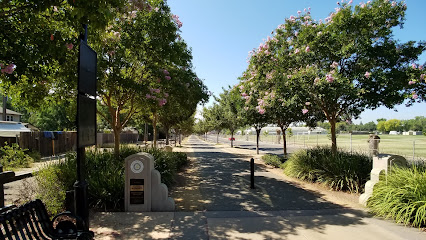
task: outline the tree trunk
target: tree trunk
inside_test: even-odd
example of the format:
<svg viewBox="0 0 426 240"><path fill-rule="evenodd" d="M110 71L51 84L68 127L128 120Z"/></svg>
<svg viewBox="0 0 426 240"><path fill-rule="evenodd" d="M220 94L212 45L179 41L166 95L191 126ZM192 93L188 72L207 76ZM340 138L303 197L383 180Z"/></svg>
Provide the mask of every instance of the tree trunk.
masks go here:
<svg viewBox="0 0 426 240"><path fill-rule="evenodd" d="M233 139L234 131L231 131L231 148L233 148Z"/></svg>
<svg viewBox="0 0 426 240"><path fill-rule="evenodd" d="M219 142L219 138L220 130L217 134L217 145Z"/></svg>
<svg viewBox="0 0 426 240"><path fill-rule="evenodd" d="M259 153L259 140L261 129L256 129L256 150L258 156Z"/></svg>
<svg viewBox="0 0 426 240"><path fill-rule="evenodd" d="M286 135L286 131L288 127L288 126L286 127L283 125L280 126L281 130L283 139L283 150L284 158L287 158L287 148Z"/></svg>
<svg viewBox="0 0 426 240"><path fill-rule="evenodd" d="M175 130L175 140L174 138L175 142L175 148L177 145L177 139L178 131Z"/></svg>
<svg viewBox="0 0 426 240"><path fill-rule="evenodd" d="M121 131L119 129L113 128L114 140L114 154L116 158L117 160L119 156L120 146L120 133Z"/></svg>
<svg viewBox="0 0 426 240"><path fill-rule="evenodd" d="M337 148L336 131L336 119L333 119L329 120L329 121L331 128L331 134L332 146L331 150L332 148L332 153L335 154L337 153Z"/></svg>
<svg viewBox="0 0 426 240"><path fill-rule="evenodd" d="M166 133L166 145L169 145L169 128L167 127L165 127Z"/></svg>
<svg viewBox="0 0 426 240"><path fill-rule="evenodd" d="M179 144L181 147L181 130L179 128Z"/></svg>
<svg viewBox="0 0 426 240"><path fill-rule="evenodd" d="M155 112L153 115L153 143L152 147L155 148L157 147L157 131L156 127L157 121L157 115Z"/></svg>
<svg viewBox="0 0 426 240"><path fill-rule="evenodd" d="M148 125L149 124L145 123L144 138L145 145L147 143L148 139Z"/></svg>

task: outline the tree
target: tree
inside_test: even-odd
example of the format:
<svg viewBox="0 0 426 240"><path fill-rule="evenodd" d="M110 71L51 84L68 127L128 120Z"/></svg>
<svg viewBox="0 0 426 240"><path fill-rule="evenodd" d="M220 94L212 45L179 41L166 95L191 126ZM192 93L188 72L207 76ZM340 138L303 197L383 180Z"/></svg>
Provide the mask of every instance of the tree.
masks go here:
<svg viewBox="0 0 426 240"><path fill-rule="evenodd" d="M384 124L385 130L389 132L390 131L400 131L401 129L401 121L397 119L389 119L391 120L387 120Z"/></svg>
<svg viewBox="0 0 426 240"><path fill-rule="evenodd" d="M234 134L237 129L242 126L243 122L242 118L238 113L242 110L243 102L237 89L235 88L231 88L228 90L222 89L225 91L217 98L215 98L223 112L223 126L231 132L231 137L230 141L231 143L231 147L233 147Z"/></svg>
<svg viewBox="0 0 426 240"><path fill-rule="evenodd" d="M115 138L115 145L114 150L117 156L119 152L120 133L133 116L143 109L148 109L152 120L154 132L154 146L156 146L156 130L160 110L166 103L169 95L168 90L173 88L172 79L178 76L182 69L191 67L191 55L184 41L180 39L177 32L180 25L174 20L169 8L164 2L158 2L153 11L139 11L131 15L123 15L115 20L110 27L108 32L101 34L102 41L95 47L102 59L99 59L99 71L98 94L101 99L102 104L107 110L108 116L100 109L97 113L109 122ZM173 81L181 84L186 84L180 79Z"/></svg>
<svg viewBox="0 0 426 240"><path fill-rule="evenodd" d="M417 44L412 41L403 44L392 38L392 28L396 26L402 26L406 7L405 3L390 2L383 0L377 0L353 7L348 3L340 4L325 22L312 20L309 12L286 20L285 24L279 27L270 44L277 43L281 45L278 52L272 52L271 55L292 56L287 60L290 64L287 70L291 86L297 86L299 91L292 96L303 96L310 104L302 108L317 117L321 114L327 119L331 127L332 151L337 152L336 131L336 123L340 121L358 117L360 113L366 109L374 109L381 105L391 108L395 105L402 103L407 96L405 89L409 88L408 80L410 75L414 70L417 75L420 70L412 68L410 64L418 58L425 48L425 44L421 42ZM263 52L270 52L268 48Z"/></svg>
<svg viewBox="0 0 426 240"><path fill-rule="evenodd" d="M386 132L386 128L385 125L386 121L379 121L377 125L377 130L381 132Z"/></svg>

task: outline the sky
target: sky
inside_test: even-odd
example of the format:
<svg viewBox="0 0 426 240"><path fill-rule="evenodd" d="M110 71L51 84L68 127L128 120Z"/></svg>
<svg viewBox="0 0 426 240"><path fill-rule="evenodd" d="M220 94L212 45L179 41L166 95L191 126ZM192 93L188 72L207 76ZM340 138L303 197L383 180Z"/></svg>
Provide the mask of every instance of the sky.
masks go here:
<svg viewBox="0 0 426 240"><path fill-rule="evenodd" d="M247 67L247 60L248 52L258 47L261 42L269 36L274 29L292 15L297 15L297 11L310 7L313 19L324 19L337 7L336 0L214 0L168 0L172 13L178 15L183 25L181 29L181 35L192 49L194 68L199 78L204 80L204 83L213 94L217 96L225 89L238 83L238 78ZM412 40L417 41L426 40L426 31L423 26L426 21L426 0L406 0L407 7L406 18L403 29L394 29L394 38L404 42ZM361 114L359 119L353 121L356 123L374 121L379 118L394 119L410 119L416 116L426 116L426 103L420 103L407 108L403 105L396 106L393 110L381 107L373 111L367 110ZM422 64L426 62L426 53L422 53L418 63ZM354 4L358 4L363 1L353 0ZM212 97L206 107L213 103Z"/></svg>

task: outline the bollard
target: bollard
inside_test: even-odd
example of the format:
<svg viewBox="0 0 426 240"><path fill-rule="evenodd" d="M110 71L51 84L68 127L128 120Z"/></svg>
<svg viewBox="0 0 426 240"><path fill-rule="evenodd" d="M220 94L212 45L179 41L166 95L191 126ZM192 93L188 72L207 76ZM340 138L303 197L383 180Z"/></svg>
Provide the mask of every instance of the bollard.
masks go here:
<svg viewBox="0 0 426 240"><path fill-rule="evenodd" d="M252 189L256 188L254 186L254 160L255 159L251 158L250 163L251 174L250 175L250 179L251 185L250 183L250 188Z"/></svg>

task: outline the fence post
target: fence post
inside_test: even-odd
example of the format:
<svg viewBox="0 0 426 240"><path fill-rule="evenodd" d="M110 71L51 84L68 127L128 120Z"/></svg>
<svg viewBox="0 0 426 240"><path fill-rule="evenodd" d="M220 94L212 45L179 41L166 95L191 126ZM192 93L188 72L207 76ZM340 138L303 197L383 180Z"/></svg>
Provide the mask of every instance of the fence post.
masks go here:
<svg viewBox="0 0 426 240"><path fill-rule="evenodd" d="M4 186L1 182L0 185L0 208L3 208L5 205L4 190ZM0 173L3 172L3 167L0 163Z"/></svg>
<svg viewBox="0 0 426 240"><path fill-rule="evenodd" d="M415 159L415 140L413 140L413 162Z"/></svg>
<svg viewBox="0 0 426 240"><path fill-rule="evenodd" d="M254 158L251 158L250 163L250 188L252 189L256 188L254 186Z"/></svg>

